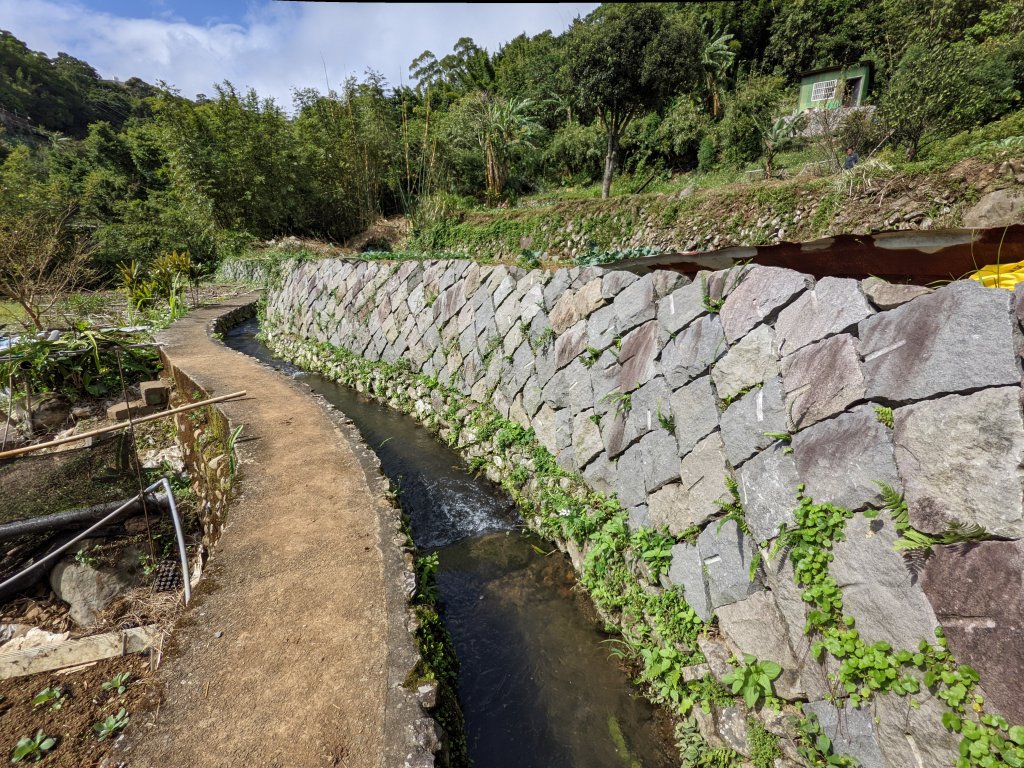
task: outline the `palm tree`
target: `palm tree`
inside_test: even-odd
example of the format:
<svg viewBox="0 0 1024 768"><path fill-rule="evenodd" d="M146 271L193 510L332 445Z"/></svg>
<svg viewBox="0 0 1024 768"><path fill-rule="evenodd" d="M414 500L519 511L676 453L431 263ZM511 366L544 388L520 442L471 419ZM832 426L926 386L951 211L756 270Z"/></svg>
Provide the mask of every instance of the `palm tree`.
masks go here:
<svg viewBox="0 0 1024 768"><path fill-rule="evenodd" d="M506 99L481 91L477 97L476 121L477 137L484 154L488 202L494 203L500 200L508 177L509 169L515 154L520 148L533 148L533 140L540 129L530 112L532 105L531 100L518 98Z"/></svg>
<svg viewBox="0 0 1024 768"><path fill-rule="evenodd" d="M790 145L802 126L800 115L782 116L769 125L755 120L760 135L765 165L764 178L771 179L774 172L774 162L776 155Z"/></svg>
<svg viewBox="0 0 1024 768"><path fill-rule="evenodd" d="M737 55L728 45L734 36L717 29L709 36L701 55L701 64L704 70L706 87L711 101L712 117L719 118L722 109L721 100L722 84Z"/></svg>

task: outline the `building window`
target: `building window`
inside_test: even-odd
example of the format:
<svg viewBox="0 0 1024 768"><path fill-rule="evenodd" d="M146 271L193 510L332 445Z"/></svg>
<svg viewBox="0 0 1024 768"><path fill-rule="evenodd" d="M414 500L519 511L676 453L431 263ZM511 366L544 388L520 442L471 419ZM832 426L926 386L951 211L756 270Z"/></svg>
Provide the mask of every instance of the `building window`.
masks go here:
<svg viewBox="0 0 1024 768"><path fill-rule="evenodd" d="M817 82L813 84L811 99L812 102L827 101L835 97L837 86L837 80L830 80Z"/></svg>

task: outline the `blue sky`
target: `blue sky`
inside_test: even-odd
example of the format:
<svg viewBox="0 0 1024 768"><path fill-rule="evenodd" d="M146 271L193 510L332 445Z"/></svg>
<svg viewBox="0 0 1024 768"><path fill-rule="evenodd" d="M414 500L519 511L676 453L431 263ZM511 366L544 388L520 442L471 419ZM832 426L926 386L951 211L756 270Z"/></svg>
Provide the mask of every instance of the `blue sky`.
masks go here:
<svg viewBox="0 0 1024 768"><path fill-rule="evenodd" d="M392 84L408 83L408 64L427 48L439 56L449 53L457 39L467 35L492 52L519 33L535 34L550 29L559 34L579 15L587 15L597 3L477 4L438 4L278 2L267 0L0 0L0 26L26 42L30 48L54 55L61 50L92 64L104 77L128 78L136 75L150 82L163 81L188 97L212 92L212 85L227 79L240 88L253 87L288 108L293 88L314 87L324 90L327 79L335 87L348 76L360 76L368 67L382 73Z"/></svg>

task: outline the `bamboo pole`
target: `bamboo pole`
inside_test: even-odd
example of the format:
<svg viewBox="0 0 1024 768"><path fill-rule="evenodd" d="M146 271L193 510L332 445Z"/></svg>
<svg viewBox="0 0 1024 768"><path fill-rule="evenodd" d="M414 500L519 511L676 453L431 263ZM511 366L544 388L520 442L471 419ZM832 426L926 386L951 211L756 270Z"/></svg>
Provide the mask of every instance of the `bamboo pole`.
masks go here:
<svg viewBox="0 0 1024 768"><path fill-rule="evenodd" d="M13 457L64 444L128 428L132 424L136 425L192 410L197 408L246 396L247 392L243 390L226 395L210 398L206 400L187 404L179 407L133 420L134 421L109 426L78 434L68 436L47 442L0 452L0 460Z"/></svg>

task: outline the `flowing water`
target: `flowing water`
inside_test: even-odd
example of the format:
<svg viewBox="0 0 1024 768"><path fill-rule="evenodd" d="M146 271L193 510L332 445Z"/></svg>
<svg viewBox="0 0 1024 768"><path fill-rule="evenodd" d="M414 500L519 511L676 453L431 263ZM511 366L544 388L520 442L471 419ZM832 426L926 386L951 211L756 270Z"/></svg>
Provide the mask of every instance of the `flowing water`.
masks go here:
<svg viewBox="0 0 1024 768"><path fill-rule="evenodd" d="M637 697L625 673L615 664L589 603L573 589L574 574L567 560L547 543L524 531L511 501L495 485L469 475L459 456L412 419L316 374L305 373L276 358L255 339L256 323L251 321L226 334L227 344L303 380L351 419L379 457L385 474L398 486L403 509L408 514L416 547L439 554L437 582L443 619L452 636L460 667L458 692L464 714L469 753L476 768L661 768L679 764L663 721L649 704Z"/></svg>

